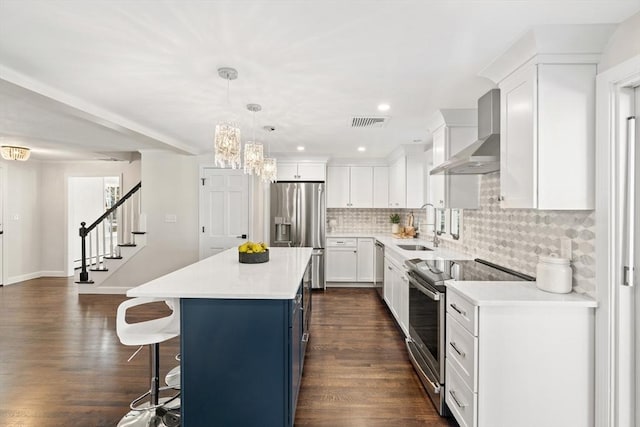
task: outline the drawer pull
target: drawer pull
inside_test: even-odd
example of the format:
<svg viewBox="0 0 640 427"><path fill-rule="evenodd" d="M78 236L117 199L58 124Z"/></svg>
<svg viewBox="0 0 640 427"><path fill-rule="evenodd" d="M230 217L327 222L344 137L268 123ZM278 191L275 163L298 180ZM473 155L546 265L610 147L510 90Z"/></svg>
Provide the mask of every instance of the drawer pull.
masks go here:
<svg viewBox="0 0 640 427"><path fill-rule="evenodd" d="M460 351L454 342L450 342L450 346L456 351L454 352L458 353L461 357L465 358L466 356L465 352Z"/></svg>
<svg viewBox="0 0 640 427"><path fill-rule="evenodd" d="M450 304L450 307L461 315L465 317L466 317L467 314L466 311L462 310L459 308L454 304Z"/></svg>
<svg viewBox="0 0 640 427"><path fill-rule="evenodd" d="M463 408L467 406L466 404L461 404L457 397L456 396L455 391L451 390L449 391L450 395L458 407Z"/></svg>

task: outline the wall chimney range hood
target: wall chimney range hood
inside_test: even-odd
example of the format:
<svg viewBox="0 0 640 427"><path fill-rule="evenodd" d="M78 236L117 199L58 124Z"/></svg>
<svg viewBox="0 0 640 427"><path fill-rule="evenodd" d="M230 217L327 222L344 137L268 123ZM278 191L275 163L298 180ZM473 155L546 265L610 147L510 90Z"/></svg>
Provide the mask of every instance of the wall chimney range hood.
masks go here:
<svg viewBox="0 0 640 427"><path fill-rule="evenodd" d="M478 99L478 140L473 143L444 162L431 170L430 174L461 175L476 175L494 172L500 170L500 89L493 89Z"/></svg>

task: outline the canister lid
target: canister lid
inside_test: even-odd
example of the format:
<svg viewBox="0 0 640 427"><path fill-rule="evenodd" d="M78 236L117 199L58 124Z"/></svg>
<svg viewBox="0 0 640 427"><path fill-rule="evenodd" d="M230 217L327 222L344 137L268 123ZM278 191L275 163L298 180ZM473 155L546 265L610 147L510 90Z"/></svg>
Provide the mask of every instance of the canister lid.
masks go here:
<svg viewBox="0 0 640 427"><path fill-rule="evenodd" d="M559 257L557 254L553 253L549 255L551 256L545 256L547 257L541 256L539 258L539 262L544 263L553 264L564 265L568 265L570 261L569 259Z"/></svg>

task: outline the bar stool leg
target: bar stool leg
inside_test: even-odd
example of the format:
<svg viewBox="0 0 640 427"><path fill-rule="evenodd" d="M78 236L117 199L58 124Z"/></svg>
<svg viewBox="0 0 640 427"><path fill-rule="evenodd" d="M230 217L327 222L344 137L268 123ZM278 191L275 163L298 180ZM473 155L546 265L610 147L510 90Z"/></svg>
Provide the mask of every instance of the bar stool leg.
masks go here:
<svg viewBox="0 0 640 427"><path fill-rule="evenodd" d="M159 387L160 389L159 378L160 373L159 370L159 343L155 343L150 346L150 375L151 379L150 392L150 401L152 406L157 406L159 402Z"/></svg>

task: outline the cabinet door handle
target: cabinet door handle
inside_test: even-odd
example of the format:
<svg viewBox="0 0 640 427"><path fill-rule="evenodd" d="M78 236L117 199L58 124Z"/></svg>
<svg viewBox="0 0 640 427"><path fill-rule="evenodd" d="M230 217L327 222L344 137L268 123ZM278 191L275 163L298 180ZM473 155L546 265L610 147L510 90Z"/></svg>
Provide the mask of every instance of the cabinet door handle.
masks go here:
<svg viewBox="0 0 640 427"><path fill-rule="evenodd" d="M388 268L387 266L388 270L392 270L392 269L389 265Z"/></svg>
<svg viewBox="0 0 640 427"><path fill-rule="evenodd" d="M466 357L466 356L465 352L463 352L460 350L458 348L455 343L456 342L450 342L450 346L454 349L457 354L464 358Z"/></svg>
<svg viewBox="0 0 640 427"><path fill-rule="evenodd" d="M465 317L466 317L466 311L462 310L459 308L454 304L450 304L450 307L461 315Z"/></svg>
<svg viewBox="0 0 640 427"><path fill-rule="evenodd" d="M498 201L504 201L505 199L506 198L502 195L498 197Z"/></svg>
<svg viewBox="0 0 640 427"><path fill-rule="evenodd" d="M455 392L454 390L450 390L449 392L452 398L458 407L463 408L467 406L468 405L464 404L460 403L460 402L456 396Z"/></svg>
<svg viewBox="0 0 640 427"><path fill-rule="evenodd" d="M304 333L302 337L302 342L308 342L309 338L309 333Z"/></svg>

